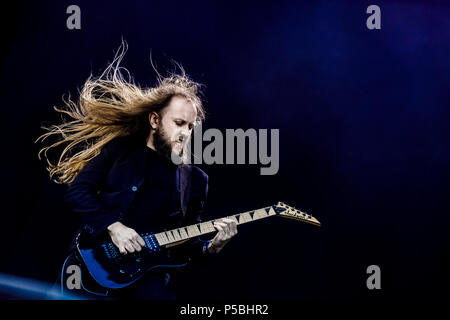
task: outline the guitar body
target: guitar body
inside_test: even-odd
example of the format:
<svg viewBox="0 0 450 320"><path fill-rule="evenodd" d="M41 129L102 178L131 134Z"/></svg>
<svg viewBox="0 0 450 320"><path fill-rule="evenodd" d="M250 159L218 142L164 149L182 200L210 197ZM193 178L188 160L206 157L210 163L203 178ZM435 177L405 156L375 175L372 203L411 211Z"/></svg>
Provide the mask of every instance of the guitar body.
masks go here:
<svg viewBox="0 0 450 320"><path fill-rule="evenodd" d="M176 264L169 261L166 248L160 247L152 234L140 234L147 245L142 248L140 252L121 254L112 241L89 242L77 241L77 248L79 256L84 264L90 275L98 284L105 288L114 289L119 289L127 286L133 283L140 278L146 273L157 268L166 268L183 267L188 263Z"/></svg>

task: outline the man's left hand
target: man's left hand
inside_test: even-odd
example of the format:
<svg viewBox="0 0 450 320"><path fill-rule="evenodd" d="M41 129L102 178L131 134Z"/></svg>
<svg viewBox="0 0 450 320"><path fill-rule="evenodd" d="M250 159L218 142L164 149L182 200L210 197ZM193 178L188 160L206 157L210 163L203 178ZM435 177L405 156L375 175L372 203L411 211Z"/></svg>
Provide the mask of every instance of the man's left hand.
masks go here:
<svg viewBox="0 0 450 320"><path fill-rule="evenodd" d="M236 221L228 218L224 218L219 222L214 222L214 227L219 231L216 235L211 241L208 246L208 251L211 253L216 253L220 252L227 242L228 243L237 233L237 225Z"/></svg>

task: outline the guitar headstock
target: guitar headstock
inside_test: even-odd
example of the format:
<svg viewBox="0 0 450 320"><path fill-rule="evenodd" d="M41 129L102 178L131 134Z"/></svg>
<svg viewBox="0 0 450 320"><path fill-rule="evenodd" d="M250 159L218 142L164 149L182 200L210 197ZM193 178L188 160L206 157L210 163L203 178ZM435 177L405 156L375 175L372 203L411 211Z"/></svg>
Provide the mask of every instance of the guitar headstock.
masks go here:
<svg viewBox="0 0 450 320"><path fill-rule="evenodd" d="M276 213L277 214L283 217L292 219L308 223L315 225L320 226L321 224L317 219L310 215L297 209L286 204L282 202L278 202L277 204L272 206Z"/></svg>

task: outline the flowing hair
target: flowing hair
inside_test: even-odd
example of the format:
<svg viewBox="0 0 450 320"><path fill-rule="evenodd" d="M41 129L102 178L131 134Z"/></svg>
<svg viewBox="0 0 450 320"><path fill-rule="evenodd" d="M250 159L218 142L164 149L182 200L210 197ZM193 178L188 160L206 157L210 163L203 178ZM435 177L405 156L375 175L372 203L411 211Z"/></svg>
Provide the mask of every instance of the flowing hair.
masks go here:
<svg viewBox="0 0 450 320"><path fill-rule="evenodd" d="M91 74L80 91L80 95L77 103L73 102L69 97L67 101L63 99L65 107L61 108L53 107L57 112L69 116L71 120L64 120L59 124L41 128L48 132L41 135L35 142L43 141L50 137L57 137L56 142L42 148L38 154L39 160L44 156L47 162L47 169L52 180L61 184L70 184L89 161L98 155L106 144L117 137L149 133L150 127L148 119L149 113L154 112L160 113L169 102L172 97L179 96L186 98L196 107L197 113L196 123L199 123L204 120L205 114L200 96L202 85L191 80L179 64L175 62L181 73L170 72L168 76L164 77L160 75L152 63L153 68L157 74L157 86L150 88L142 88L136 84L126 69L119 66L127 50L127 45L123 41L113 60L99 77L95 78ZM47 152L56 147L64 147L56 163L50 162ZM127 78L123 76L122 71L126 72Z"/></svg>

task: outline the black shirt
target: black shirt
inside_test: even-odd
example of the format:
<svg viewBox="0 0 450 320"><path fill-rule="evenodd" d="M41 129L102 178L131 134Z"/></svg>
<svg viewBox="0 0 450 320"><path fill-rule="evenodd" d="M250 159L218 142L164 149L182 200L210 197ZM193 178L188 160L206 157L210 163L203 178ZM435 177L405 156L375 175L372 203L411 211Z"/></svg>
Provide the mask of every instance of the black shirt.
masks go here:
<svg viewBox="0 0 450 320"><path fill-rule="evenodd" d="M160 232L171 228L175 228L181 216L180 201L179 172L176 165L170 160L147 146L144 153L146 158L146 170L143 184L140 187L123 221L124 225L134 229L139 232Z"/></svg>

